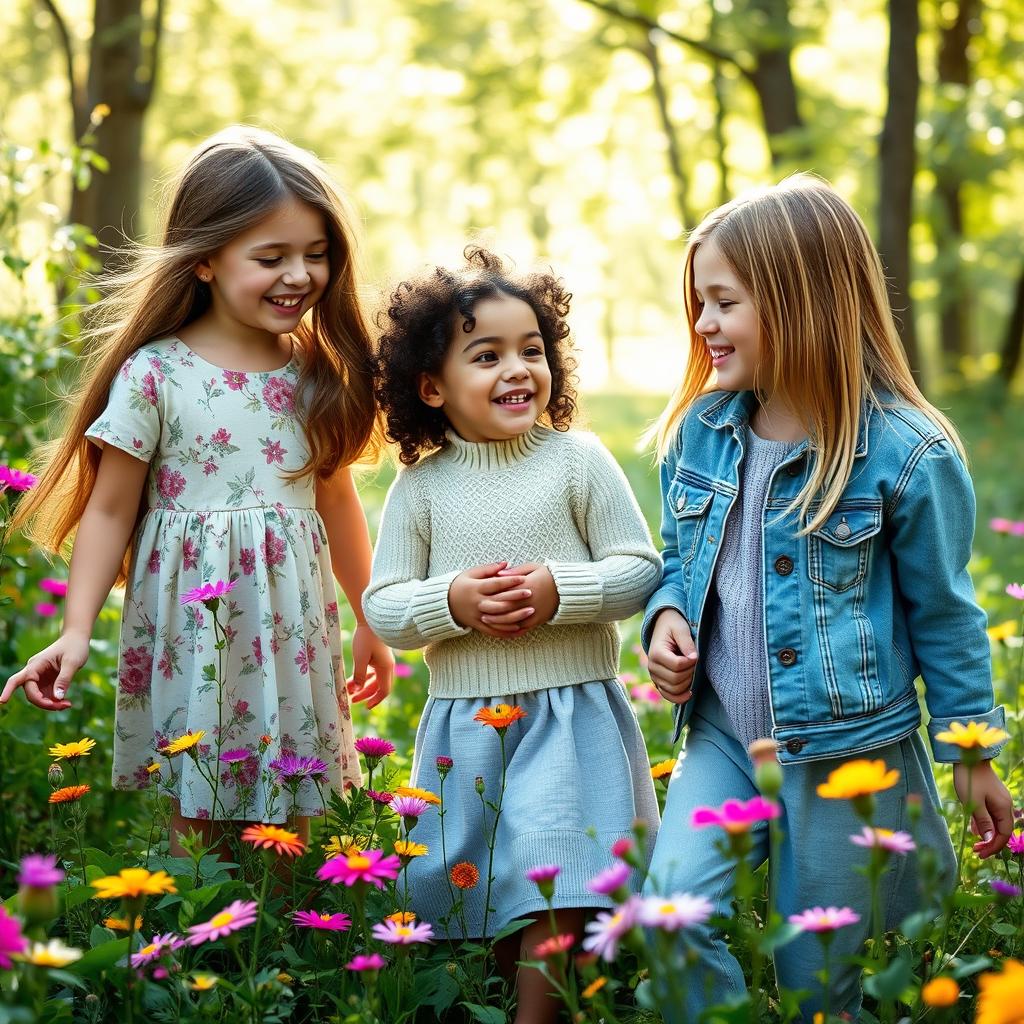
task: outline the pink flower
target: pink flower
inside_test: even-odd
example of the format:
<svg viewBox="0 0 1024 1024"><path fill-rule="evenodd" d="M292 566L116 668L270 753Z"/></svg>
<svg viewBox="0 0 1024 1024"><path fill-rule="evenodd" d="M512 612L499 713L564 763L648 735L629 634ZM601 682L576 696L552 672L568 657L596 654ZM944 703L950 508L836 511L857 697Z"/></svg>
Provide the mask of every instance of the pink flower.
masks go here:
<svg viewBox="0 0 1024 1024"><path fill-rule="evenodd" d="M268 566L272 567L283 563L285 559L286 545L284 538L277 536L271 528L267 527L265 531L265 539L261 546L261 551Z"/></svg>
<svg viewBox="0 0 1024 1024"><path fill-rule="evenodd" d="M428 808L428 803L419 797L397 796L390 803L392 810L397 814L404 818L417 818L425 812Z"/></svg>
<svg viewBox="0 0 1024 1024"><path fill-rule="evenodd" d="M1024 834L1019 832L1011 835L1006 846L1010 852L1017 855L1024 855Z"/></svg>
<svg viewBox="0 0 1024 1024"><path fill-rule="evenodd" d="M1024 600L1024 585L1017 583L1011 583L1006 588L1006 593L1013 598L1020 600Z"/></svg>
<svg viewBox="0 0 1024 1024"><path fill-rule="evenodd" d="M23 953L28 945L27 939L22 935L19 920L9 915L2 905L0 905L0 968L11 969L13 965L10 955Z"/></svg>
<svg viewBox="0 0 1024 1024"><path fill-rule="evenodd" d="M276 463L283 464L283 459L287 452L279 441L272 441L269 439L263 439L265 443L261 451L264 455L268 466Z"/></svg>
<svg viewBox="0 0 1024 1024"><path fill-rule="evenodd" d="M623 859L633 851L633 841L628 837L623 837L613 843L611 850L612 855L618 858Z"/></svg>
<svg viewBox="0 0 1024 1024"><path fill-rule="evenodd" d="M413 672L413 667L406 662L396 660L393 671L393 675L397 678L403 678L410 677Z"/></svg>
<svg viewBox="0 0 1024 1024"><path fill-rule="evenodd" d="M241 548L239 551L239 561L242 571L246 575L251 575L255 572L256 562L255 548Z"/></svg>
<svg viewBox="0 0 1024 1024"><path fill-rule="evenodd" d="M226 936L254 923L258 916L258 904L254 901L242 901L236 900L206 922L188 928L189 936L186 942L194 946Z"/></svg>
<svg viewBox="0 0 1024 1024"><path fill-rule="evenodd" d="M38 477L30 473L4 465L0 465L0 493L9 488L14 491L22 492L30 490L38 481Z"/></svg>
<svg viewBox="0 0 1024 1024"><path fill-rule="evenodd" d="M384 791L367 790L366 794L370 799L376 803L388 805L394 800L394 794L390 792Z"/></svg>
<svg viewBox="0 0 1024 1024"><path fill-rule="evenodd" d="M698 828L710 825L718 825L730 833L741 833L749 830L752 825L758 822L778 818L781 814L780 806L760 796L745 802L730 798L719 808L699 807L694 810L691 817L691 825Z"/></svg>
<svg viewBox="0 0 1024 1024"><path fill-rule="evenodd" d="M322 880L351 887L358 882L365 882L373 885L379 889L383 889L385 880L393 880L397 877L400 866L400 859L394 854L385 856L382 850L373 849L364 851L356 850L330 859L318 869L317 876Z"/></svg>
<svg viewBox="0 0 1024 1024"><path fill-rule="evenodd" d="M147 563L147 569L149 573L154 574L158 573L160 569L160 563L161 555L159 550L155 550L151 553Z"/></svg>
<svg viewBox="0 0 1024 1024"><path fill-rule="evenodd" d="M534 946L533 951L533 956L538 959L546 959L568 951L575 943L575 936L571 934L558 934L550 937Z"/></svg>
<svg viewBox="0 0 1024 1024"><path fill-rule="evenodd" d="M217 447L230 444L231 436L230 432L225 427L220 427L211 435L210 442Z"/></svg>
<svg viewBox="0 0 1024 1024"><path fill-rule="evenodd" d="M599 912L594 920L586 924L585 928L590 934L583 939L583 949L596 953L608 962L614 960L620 940L636 925L639 902L634 896L611 912Z"/></svg>
<svg viewBox="0 0 1024 1024"><path fill-rule="evenodd" d="M349 962L345 965L348 970L359 972L366 971L376 971L385 967L387 962L380 954L373 953L368 955L364 954L360 954L356 956Z"/></svg>
<svg viewBox="0 0 1024 1024"><path fill-rule="evenodd" d="M131 955L131 966L137 968L149 962L160 958L165 951L174 951L185 945L185 941L172 932L161 935L155 935L150 942Z"/></svg>
<svg viewBox="0 0 1024 1024"><path fill-rule="evenodd" d="M381 759L394 753L396 749L395 745L390 741L376 737L369 736L357 739L354 744L357 751L365 756L370 766L375 766Z"/></svg>
<svg viewBox="0 0 1024 1024"><path fill-rule="evenodd" d="M1014 521L1004 518L993 518L988 524L993 531L1015 536L1024 536L1024 521Z"/></svg>
<svg viewBox="0 0 1024 1024"><path fill-rule="evenodd" d="M602 871L587 883L587 889L594 893L602 895L611 895L628 884L632 869L628 864L621 861Z"/></svg>
<svg viewBox="0 0 1024 1024"><path fill-rule="evenodd" d="M351 926L351 919L347 914L341 913L327 914L314 911L297 911L291 916L296 926L318 930L339 931L347 931Z"/></svg>
<svg viewBox="0 0 1024 1024"><path fill-rule="evenodd" d="M660 693L652 683L641 683L631 687L630 692L633 699L647 702L653 704L660 704L662 700Z"/></svg>
<svg viewBox="0 0 1024 1024"><path fill-rule="evenodd" d="M561 872L561 867L556 865L543 865L528 870L525 874L528 880L538 884L544 882L553 881Z"/></svg>
<svg viewBox="0 0 1024 1024"><path fill-rule="evenodd" d="M798 926L807 931L818 932L830 932L842 927L856 923L860 920L860 916L849 907L837 908L832 906L825 909L817 907L806 910L800 914L793 914L788 917L789 922Z"/></svg>
<svg viewBox="0 0 1024 1024"><path fill-rule="evenodd" d="M237 391L241 390L249 382L246 373L241 371L223 370L223 377L224 382L230 390Z"/></svg>
<svg viewBox="0 0 1024 1024"><path fill-rule="evenodd" d="M181 605L218 599L230 592L236 586L237 581L226 582L221 579L213 583L207 583L190 590L181 596L179 600Z"/></svg>
<svg viewBox="0 0 1024 1024"><path fill-rule="evenodd" d="M17 879L18 885L33 888L44 888L59 884L65 877L65 872L56 866L56 855L50 855L30 854L22 859Z"/></svg>
<svg viewBox="0 0 1024 1024"><path fill-rule="evenodd" d="M185 490L186 480L183 474L176 470L172 470L168 465L162 465L157 473L156 487L160 496L166 499L175 499Z"/></svg>
<svg viewBox="0 0 1024 1024"><path fill-rule="evenodd" d="M47 618L56 616L60 610L53 603L47 602L38 602L35 606L36 613L42 617L46 617Z"/></svg>
<svg viewBox="0 0 1024 1024"><path fill-rule="evenodd" d="M142 379L141 393L145 400L152 406L157 406L158 402L158 397L156 380L152 372L147 372Z"/></svg>
<svg viewBox="0 0 1024 1024"><path fill-rule="evenodd" d="M428 923L413 923L405 924L389 919L372 926L372 936L382 942L405 945L431 941L433 937L432 926Z"/></svg>
<svg viewBox="0 0 1024 1024"><path fill-rule="evenodd" d="M638 911L638 919L641 924L648 927L657 927L667 931L676 931L682 928L687 928L707 921L713 911L713 907L709 900L701 896L694 896L687 893L676 893L669 897L649 897L641 900Z"/></svg>
<svg viewBox="0 0 1024 1024"><path fill-rule="evenodd" d="M39 581L40 589L57 597L65 597L67 593L68 585L66 580L51 578L44 578Z"/></svg>
<svg viewBox="0 0 1024 1024"><path fill-rule="evenodd" d="M905 832L864 826L860 835L850 835L850 841L856 845L867 848L878 848L891 853L906 854L916 849L916 845L910 834Z"/></svg>
<svg viewBox="0 0 1024 1024"><path fill-rule="evenodd" d="M222 752L219 756L219 760L224 763L230 764L239 763L245 761L250 757L251 753L247 748L237 748Z"/></svg>
<svg viewBox="0 0 1024 1024"><path fill-rule="evenodd" d="M270 410L277 413L284 412L292 412L294 408L294 387L286 380L279 377L270 377L262 390L264 400Z"/></svg>

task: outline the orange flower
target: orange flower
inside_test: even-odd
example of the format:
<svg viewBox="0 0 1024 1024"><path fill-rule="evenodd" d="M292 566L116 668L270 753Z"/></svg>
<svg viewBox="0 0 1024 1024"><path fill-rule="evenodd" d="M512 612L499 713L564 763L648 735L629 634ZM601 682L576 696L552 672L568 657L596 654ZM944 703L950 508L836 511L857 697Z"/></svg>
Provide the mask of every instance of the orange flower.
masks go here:
<svg viewBox="0 0 1024 1024"><path fill-rule="evenodd" d="M474 716L473 720L501 731L507 729L512 723L526 717L526 712L518 705L499 704L491 708L485 707L480 709Z"/></svg>
<svg viewBox="0 0 1024 1024"><path fill-rule="evenodd" d="M441 801L437 795L427 790L411 786L399 786L394 789L395 795L413 797L421 799L432 805L439 805Z"/></svg>
<svg viewBox="0 0 1024 1024"><path fill-rule="evenodd" d="M956 1005L960 994L959 986L953 978L946 976L941 976L932 979L923 986L921 992L921 998L926 1006L940 1008Z"/></svg>
<svg viewBox="0 0 1024 1024"><path fill-rule="evenodd" d="M305 850L305 846L298 834L271 824L258 824L247 827L241 834L241 840L252 843L256 848L271 849L279 855L297 856Z"/></svg>
<svg viewBox="0 0 1024 1024"><path fill-rule="evenodd" d="M51 793L48 802L52 804L68 803L77 801L90 791L91 787L86 784L63 787Z"/></svg>
<svg viewBox="0 0 1024 1024"><path fill-rule="evenodd" d="M588 999L592 998L607 982L607 977L602 975L597 978L584 989L581 994L583 998Z"/></svg>
<svg viewBox="0 0 1024 1024"><path fill-rule="evenodd" d="M399 911L386 916L385 920L392 921L400 925L408 925L416 922L416 915L410 911Z"/></svg>
<svg viewBox="0 0 1024 1024"><path fill-rule="evenodd" d="M469 862L464 861L455 864L451 869L450 876L453 885L458 888L467 890L475 887L479 881L479 871L475 865Z"/></svg>

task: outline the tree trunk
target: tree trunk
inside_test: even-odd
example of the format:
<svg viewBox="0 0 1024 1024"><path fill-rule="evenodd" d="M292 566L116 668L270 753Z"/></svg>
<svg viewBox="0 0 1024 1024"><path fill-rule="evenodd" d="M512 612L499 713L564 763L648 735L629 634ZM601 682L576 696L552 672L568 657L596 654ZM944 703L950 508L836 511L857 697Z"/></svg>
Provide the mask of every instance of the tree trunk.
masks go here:
<svg viewBox="0 0 1024 1024"><path fill-rule="evenodd" d="M915 168L915 134L919 81L917 46L919 23L917 0L889 0L890 34L887 75L888 101L880 142L880 175L878 225L879 249L887 274L890 302L911 368L918 374L921 369L910 290L911 276L910 236Z"/></svg>
<svg viewBox="0 0 1024 1024"><path fill-rule="evenodd" d="M969 291L965 286L959 252L963 236L962 179L956 156L964 126L967 88L970 80L969 46L973 23L977 16L978 0L960 0L954 21L942 27L937 65L939 83L949 105L944 116L949 123L945 129L952 137L943 147L935 166L936 188L939 210L933 228L937 250L946 254L946 260L941 260L938 276L939 290L940 349L945 370L958 373L961 359L970 352L970 320Z"/></svg>
<svg viewBox="0 0 1024 1024"><path fill-rule="evenodd" d="M1008 387L1012 383L1020 363L1022 352L1022 340L1024 340L1024 264L1016 284L1014 304L1001 348L1000 375Z"/></svg>

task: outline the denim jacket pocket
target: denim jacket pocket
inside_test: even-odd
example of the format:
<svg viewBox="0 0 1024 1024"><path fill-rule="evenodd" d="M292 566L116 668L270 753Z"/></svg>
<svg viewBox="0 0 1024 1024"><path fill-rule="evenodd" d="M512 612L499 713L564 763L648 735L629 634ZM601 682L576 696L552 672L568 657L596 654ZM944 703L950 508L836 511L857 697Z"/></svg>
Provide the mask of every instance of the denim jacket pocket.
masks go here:
<svg viewBox="0 0 1024 1024"><path fill-rule="evenodd" d="M668 506L675 520L677 545L681 564L685 566L693 559L707 516L714 493L679 480L673 482L667 494Z"/></svg>
<svg viewBox="0 0 1024 1024"><path fill-rule="evenodd" d="M808 536L808 570L811 580L836 593L840 593L860 584L865 576L872 539L880 530L882 523L882 502L878 501L844 506L841 502L822 526Z"/></svg>

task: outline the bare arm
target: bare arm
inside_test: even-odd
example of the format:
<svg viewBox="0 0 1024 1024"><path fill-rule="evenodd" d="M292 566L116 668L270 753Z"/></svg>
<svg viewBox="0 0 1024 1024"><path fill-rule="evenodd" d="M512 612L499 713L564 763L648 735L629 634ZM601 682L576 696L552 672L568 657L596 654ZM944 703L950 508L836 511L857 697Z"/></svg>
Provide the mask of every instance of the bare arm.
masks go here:
<svg viewBox="0 0 1024 1024"><path fill-rule="evenodd" d="M24 686L27 698L32 704L49 711L64 710L72 705L65 695L74 674L86 661L94 623L117 575L135 523L149 464L111 445L106 445L100 461L97 478L76 535L71 561L63 630L58 640L31 658L23 669L9 678L0 697L0 704L5 703L19 686Z"/></svg>
<svg viewBox="0 0 1024 1024"><path fill-rule="evenodd" d="M372 552L366 518L349 468L343 467L327 480L317 481L316 503L327 533L333 572L355 615L357 624L353 640L353 675L349 683L352 701L367 700L367 709L376 706L390 693L394 663L390 648L377 638L365 621L361 603L362 595L369 583Z"/></svg>

